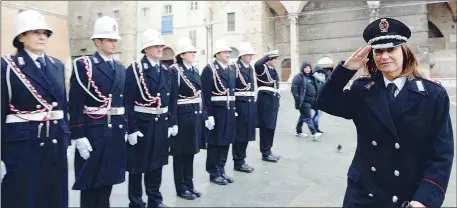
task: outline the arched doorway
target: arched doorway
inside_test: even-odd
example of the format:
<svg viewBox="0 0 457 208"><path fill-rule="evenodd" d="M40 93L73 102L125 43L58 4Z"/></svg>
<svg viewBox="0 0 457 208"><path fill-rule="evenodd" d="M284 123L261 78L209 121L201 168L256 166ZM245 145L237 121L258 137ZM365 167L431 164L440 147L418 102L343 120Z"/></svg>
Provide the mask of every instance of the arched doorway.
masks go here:
<svg viewBox="0 0 457 208"><path fill-rule="evenodd" d="M239 54L239 50L238 52L237 48L233 47L230 47L232 51L231 53L230 51L230 56L229 63L235 63L237 61Z"/></svg>
<svg viewBox="0 0 457 208"><path fill-rule="evenodd" d="M439 29L435 24L430 21L428 21L428 27L429 31L428 34L429 38L440 38L444 37L440 30Z"/></svg>
<svg viewBox="0 0 457 208"><path fill-rule="evenodd" d="M163 49L163 54L161 60L162 63L164 63L169 66L173 64L175 60L174 53L174 52L171 48L167 47Z"/></svg>
<svg viewBox="0 0 457 208"><path fill-rule="evenodd" d="M281 65L281 81L285 82L288 81L289 77L291 73L291 60L289 59L284 59Z"/></svg>

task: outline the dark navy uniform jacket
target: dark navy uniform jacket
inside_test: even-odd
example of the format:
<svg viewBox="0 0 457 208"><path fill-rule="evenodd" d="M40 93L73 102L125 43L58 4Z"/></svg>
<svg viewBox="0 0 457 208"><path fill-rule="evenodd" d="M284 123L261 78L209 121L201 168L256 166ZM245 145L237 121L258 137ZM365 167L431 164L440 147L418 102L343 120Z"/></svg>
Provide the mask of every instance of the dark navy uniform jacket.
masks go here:
<svg viewBox="0 0 457 208"><path fill-rule="evenodd" d="M274 89L279 90L279 77L275 69L269 68L265 63L269 60L268 56L264 56L263 58L257 61L254 65L258 80L257 82L258 90L257 104L258 114L257 127L273 129L277 128L276 127L277 119L280 103L280 97L279 93L265 90L262 90L258 87L269 87ZM262 83L262 81L267 82L268 80L265 68L266 66L269 73L276 84Z"/></svg>
<svg viewBox="0 0 457 208"><path fill-rule="evenodd" d="M127 97L126 106L128 114L129 134L139 131L145 136L138 138L138 143L132 146L128 143L128 155L127 170L131 173L143 173L154 170L168 164L169 148L168 128L175 123L172 118L172 114L174 105L170 105L174 102L171 98L172 83L170 70L162 64L157 65L153 67L145 55L140 63L143 68L143 77L149 92L152 97L160 96L161 100L161 104L160 108L168 108L168 113L159 114L153 114L135 111L135 101L142 104L147 103L142 96L131 64L128 68L127 73L126 89L125 93ZM147 99L149 99L145 92L143 84L140 82L141 89ZM139 79L139 69L135 65L137 75ZM151 108L157 108L157 104L152 104ZM160 74L157 73L159 68Z"/></svg>
<svg viewBox="0 0 457 208"><path fill-rule="evenodd" d="M355 80L350 89L343 91L344 86L356 72L344 68L340 62L322 88L317 101L319 109L332 115L353 120L357 130L357 148L351 165L348 172L348 184L344 201L344 207L400 207L403 202L412 200L420 202L428 207L435 208L440 207L444 200L449 180L454 154L453 130L449 113L449 98L445 89L441 86L431 81L417 77L407 80L404 86L394 100L389 110L386 95L387 90L382 75L373 77L365 77Z"/></svg>
<svg viewBox="0 0 457 208"><path fill-rule="evenodd" d="M99 107L103 104L96 100L86 92L78 82L76 78L75 70L78 70L79 78L87 89L88 83L88 79L84 62L81 59L76 62L77 69L73 69L73 73L70 82L70 91L69 106L71 130L72 139L76 139L86 137L89 141L93 149L88 159L84 160L79 154L77 149L75 153L75 175L76 179L73 188L75 190L81 190L109 185L119 184L125 181L126 161L126 152L125 135L127 131L126 118L126 114L122 115L111 115L111 123L108 124L108 116L96 119L90 117L84 113L84 106L91 107ZM90 58L92 65L92 78L101 94L108 97L111 93L112 99L111 107L116 108L124 107L125 103L124 94L125 72L125 68L121 63L114 61L114 68L113 70L96 51ZM93 94L99 98L92 85L89 90ZM89 115L93 117L99 117L102 115Z"/></svg>
<svg viewBox="0 0 457 208"><path fill-rule="evenodd" d="M237 135L236 140L241 142L246 141L254 141L255 139L256 128L257 114L257 108L256 101L254 96L236 96L236 109L238 115L236 120L237 126ZM255 78L256 80L254 69L250 65L247 69L240 59L235 63L239 69L241 71L236 80L235 96L237 92L248 92L255 93ZM251 86L249 90L243 90L246 86L241 82L241 75L246 83Z"/></svg>
<svg viewBox="0 0 457 208"><path fill-rule="evenodd" d="M192 155L197 153L202 149L206 148L205 132L206 133L205 121L207 117L206 107L202 101L202 106L198 103L193 103L176 105L176 117L175 121L179 128L178 135L170 137L170 151L171 155ZM179 95L187 97L195 96L193 90L187 85L182 77L180 77L176 67L180 67L182 70L182 76L186 77L190 82L190 84L194 87L196 91L201 91L202 86L200 76L197 69L194 67L187 69L184 64L176 64L171 67L173 78L173 90L172 95L176 101L183 98L179 97Z"/></svg>
<svg viewBox="0 0 457 208"><path fill-rule="evenodd" d="M236 109L234 101L230 101L228 105L226 101L211 101L211 96L216 96L227 97L227 95L214 95L213 92L218 92L216 89L216 84L221 91L223 89L218 80L213 78L214 73L209 64L203 69L201 77L203 96L203 102L206 107L208 116L213 116L215 121L214 129L208 132L207 136L209 144L216 145L226 145L230 144L235 140L236 134L236 120L235 113ZM227 66L226 70L222 68L216 60L213 63L223 85L227 89L229 89L229 95L234 97L235 77L236 75L234 70Z"/></svg>
<svg viewBox="0 0 457 208"><path fill-rule="evenodd" d="M20 111L35 111L44 107L32 94L12 70L7 74L7 63L1 58L1 159L5 164L7 172L2 182L2 202L1 207L36 208L54 207L59 208L68 207L68 188L67 149L69 145L70 135L68 124L66 91L65 90L64 67L63 63L56 59L45 55L46 73L39 68L25 50L21 50L16 54L12 56L13 61L37 92L49 104L54 103L58 104L51 110L63 110L64 119L49 121L49 135L47 135L47 122L32 121L28 122L6 123L7 114L15 114L10 111L10 104ZM11 104L9 100L7 82L9 78L11 85ZM43 124L40 131L39 124Z"/></svg>

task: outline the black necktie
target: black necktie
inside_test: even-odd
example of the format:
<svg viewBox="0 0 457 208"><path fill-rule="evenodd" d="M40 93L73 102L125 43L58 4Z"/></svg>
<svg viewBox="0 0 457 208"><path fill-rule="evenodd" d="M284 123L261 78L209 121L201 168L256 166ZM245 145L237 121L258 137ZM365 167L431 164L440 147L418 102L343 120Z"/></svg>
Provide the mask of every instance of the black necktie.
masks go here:
<svg viewBox="0 0 457 208"><path fill-rule="evenodd" d="M108 64L111 68L112 69L114 70L114 65L112 60L107 61Z"/></svg>
<svg viewBox="0 0 457 208"><path fill-rule="evenodd" d="M36 61L40 63L40 67L44 74L46 75L46 72L47 68L43 57L38 57Z"/></svg>
<svg viewBox="0 0 457 208"><path fill-rule="evenodd" d="M393 83L389 83L387 87L387 97L390 105L391 103L395 98L395 92L397 88L395 84Z"/></svg>

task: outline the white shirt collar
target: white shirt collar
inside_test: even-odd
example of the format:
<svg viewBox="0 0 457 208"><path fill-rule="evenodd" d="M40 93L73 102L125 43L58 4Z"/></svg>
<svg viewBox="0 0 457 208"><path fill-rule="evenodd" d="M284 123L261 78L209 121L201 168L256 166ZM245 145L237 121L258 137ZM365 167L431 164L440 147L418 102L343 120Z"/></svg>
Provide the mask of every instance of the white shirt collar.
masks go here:
<svg viewBox="0 0 457 208"><path fill-rule="evenodd" d="M226 69L228 67L227 64L222 64L220 61L216 60L219 65L223 67L223 69Z"/></svg>
<svg viewBox="0 0 457 208"><path fill-rule="evenodd" d="M29 56L35 63L38 68L41 68L41 64L40 66L39 62L37 62L37 58L42 57L45 61L44 56L45 54L46 53L42 52L41 56L39 56L31 52L26 49L24 49Z"/></svg>
<svg viewBox="0 0 457 208"><path fill-rule="evenodd" d="M240 60L240 61L244 66L245 68L249 68L250 66L251 65L244 62L245 61Z"/></svg>
<svg viewBox="0 0 457 208"><path fill-rule="evenodd" d="M188 68L189 70L192 69L192 65L191 64L187 64L183 63L187 70Z"/></svg>
<svg viewBox="0 0 457 208"><path fill-rule="evenodd" d="M110 61L114 60L111 58L109 58L105 56L100 53L98 53L102 58L105 62Z"/></svg>
<svg viewBox="0 0 457 208"><path fill-rule="evenodd" d="M150 63L152 67L156 67L158 64L158 63L148 58L147 58Z"/></svg>
<svg viewBox="0 0 457 208"><path fill-rule="evenodd" d="M385 84L386 88L389 83L394 83L396 86L399 92L400 90L401 92L401 88L402 89L406 82L406 77L402 77L396 78L396 79L392 81L388 80L384 75L383 77Z"/></svg>

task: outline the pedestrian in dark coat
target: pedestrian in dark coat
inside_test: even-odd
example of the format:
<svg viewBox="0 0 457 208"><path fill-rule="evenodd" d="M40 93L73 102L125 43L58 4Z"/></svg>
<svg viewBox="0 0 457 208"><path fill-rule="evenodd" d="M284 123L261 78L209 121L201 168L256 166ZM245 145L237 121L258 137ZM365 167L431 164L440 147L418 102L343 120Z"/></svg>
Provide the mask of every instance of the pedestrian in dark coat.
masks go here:
<svg viewBox="0 0 457 208"><path fill-rule="evenodd" d="M80 207L109 207L109 200L113 185L125 182L126 154L126 121L123 96L125 79L125 69L123 65L113 59L117 43L120 39L117 22L112 18L105 16L96 20L94 27L94 33L91 38L98 50L90 57L85 56L75 59L73 73L70 82L69 110L70 116L71 134L76 146L75 159L75 182L72 190L81 190Z"/></svg>
<svg viewBox="0 0 457 208"><path fill-rule="evenodd" d="M195 190L193 180L193 169L194 155L200 152L200 150L206 148L206 144L204 134L206 131L205 124L206 110L202 102L202 88L200 76L197 69L190 64L194 61L197 50L192 44L190 38L181 38L176 44L176 57L177 63L171 66L173 89L171 95L174 100L177 100L174 115L176 115L175 122L178 126L179 132L170 138L170 152L173 157L173 165L174 181L177 195L184 199L191 200L201 196L201 193Z"/></svg>
<svg viewBox="0 0 457 208"><path fill-rule="evenodd" d="M1 145L2 174L6 173L2 181L1 207L8 208L68 208L68 178L67 149L70 143L70 134L68 124L66 95L63 63L56 59L45 54L44 50L48 39L53 33L39 12L31 10L20 12L16 17L16 35L13 40L13 45L18 50L16 54L2 56L1 63Z"/></svg>
<svg viewBox="0 0 457 208"><path fill-rule="evenodd" d="M273 154L271 150L273 142L280 102L279 101L280 97L279 84L279 77L275 67L277 63L278 50L266 52L263 58L257 61L254 65L257 79L258 90L257 105L257 127L259 128L260 138L260 150L262 154L262 160L270 162L277 162L281 158Z"/></svg>
<svg viewBox="0 0 457 208"><path fill-rule="evenodd" d="M437 208L442 206L446 193L454 156L453 130L449 113L449 98L445 89L437 83L421 77L418 68L418 63L413 52L405 44L411 35L410 29L400 21L390 18L381 18L368 25L363 32L363 36L368 45L359 49L344 62L339 63L322 89L318 99L318 107L329 114L353 120L357 130L357 148L348 172L348 183L343 203L343 207L398 207L409 204L413 207L424 207ZM368 75L357 78L348 90L342 90L353 75L364 66L367 70Z"/></svg>
<svg viewBox="0 0 457 208"><path fill-rule="evenodd" d="M300 111L300 116L297 123L296 128L296 136L301 137L307 137L307 134L303 133L302 129L303 123L306 123L312 135L313 140L317 140L322 134L316 125L314 118L319 115L316 109L316 99L320 89L319 85L319 81L313 76L313 72L310 64L305 60L302 65L301 70L294 78L291 87L291 91L295 101L295 108ZM314 117L312 114L312 110L314 110Z"/></svg>
<svg viewBox="0 0 457 208"><path fill-rule="evenodd" d="M236 102L235 102L237 114L238 115L236 121L237 127L236 131L237 135L232 147L232 152L234 163L234 170L242 172L250 173L255 170L245 162L247 145L249 141L255 141L256 131L257 109L256 105L255 86L256 79L253 68L250 64L252 57L255 53L249 42L243 42L240 47L240 53L237 61L234 66L236 73L236 81L235 92Z"/></svg>
<svg viewBox="0 0 457 208"><path fill-rule="evenodd" d="M169 138L172 134L176 135L178 131L178 127L175 123L174 119L176 115L173 114L176 100L173 100L171 95L172 89L171 71L159 61L162 56L163 48L166 46L159 32L155 30L149 29L144 32L141 40L142 44L140 51L144 55L141 61L135 61L127 68L126 92L126 106L128 114L128 121L129 125L127 170L129 173L128 185L129 207L134 208L146 207L146 203L142 200L143 191L142 186L142 180L144 176L144 182L145 192L148 197L147 207L164 207L162 194L160 192L160 188L162 180L162 167L168 164L169 150Z"/></svg>
<svg viewBox="0 0 457 208"><path fill-rule="evenodd" d="M230 144L234 142L236 135L236 112L234 92L236 75L234 70L227 66L229 59L231 50L224 40L217 40L215 43L215 48L213 56L217 59L212 63L208 64L203 70L201 76L203 96L203 102L207 109L208 119L204 125L208 128L207 137L208 138L207 151L206 170L210 175L210 182L220 185L227 185L227 183L233 183L233 179L225 174L225 166L227 159Z"/></svg>

